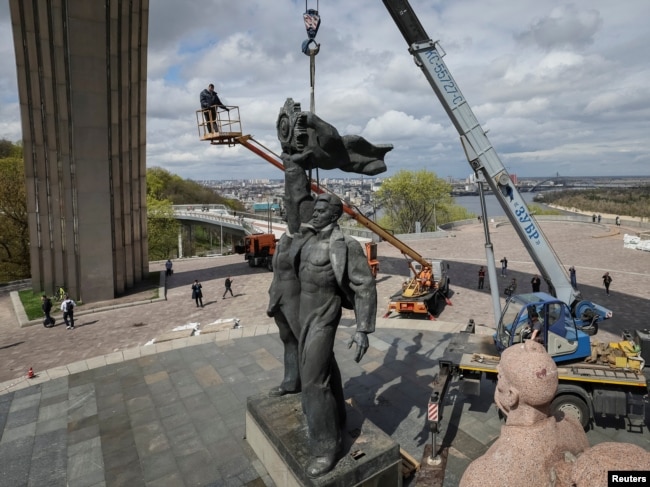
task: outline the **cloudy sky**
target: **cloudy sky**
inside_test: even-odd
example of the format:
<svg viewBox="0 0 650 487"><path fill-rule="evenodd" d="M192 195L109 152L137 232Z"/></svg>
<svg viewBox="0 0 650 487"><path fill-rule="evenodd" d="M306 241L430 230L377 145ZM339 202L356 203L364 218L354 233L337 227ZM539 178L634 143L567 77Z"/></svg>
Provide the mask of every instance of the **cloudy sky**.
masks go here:
<svg viewBox="0 0 650 487"><path fill-rule="evenodd" d="M522 176L578 176L650 175L650 57L649 0L578 0L571 2L555 0L410 0L430 38L439 40L446 53L444 60L509 172ZM147 165L162 167L185 178L202 179L280 178L282 173L243 147L212 146L198 139L195 112L200 91L213 81L224 104L239 106L244 132L270 148L279 151L274 122L286 98L291 97L307 111L310 103L309 58L301 52L301 44L307 37L302 17L306 4L301 0L150 0L148 72ZM421 71L416 67L405 42L380 0L307 0L307 8L318 8L322 21L316 40L322 46L316 58L315 112L343 134L359 134L376 143L392 143L395 149L387 155L388 175L401 169L433 171L441 177L466 177L471 172L454 129ZM13 45L7 0L0 0L0 138L21 139Z"/></svg>

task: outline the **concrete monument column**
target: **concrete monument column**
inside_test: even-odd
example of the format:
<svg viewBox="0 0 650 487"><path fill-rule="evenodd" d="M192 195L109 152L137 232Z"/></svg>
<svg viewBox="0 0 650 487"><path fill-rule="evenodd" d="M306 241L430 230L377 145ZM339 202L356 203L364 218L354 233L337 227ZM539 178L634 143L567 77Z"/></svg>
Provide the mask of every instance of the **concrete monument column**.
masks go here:
<svg viewBox="0 0 650 487"><path fill-rule="evenodd" d="M27 184L32 284L35 291L51 292L62 285L74 299L90 302L115 298L148 274L146 202L146 91L149 0L57 0L37 1L9 0L14 37Z"/></svg>

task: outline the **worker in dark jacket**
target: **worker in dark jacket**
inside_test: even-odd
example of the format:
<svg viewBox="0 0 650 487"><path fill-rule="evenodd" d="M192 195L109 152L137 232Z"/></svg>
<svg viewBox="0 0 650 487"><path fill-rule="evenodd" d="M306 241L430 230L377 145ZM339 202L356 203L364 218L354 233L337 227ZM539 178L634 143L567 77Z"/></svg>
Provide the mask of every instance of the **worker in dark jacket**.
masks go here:
<svg viewBox="0 0 650 487"><path fill-rule="evenodd" d="M51 317L50 313L53 307L51 299L44 294L43 294L41 298L42 304L42 309L45 316L44 322L44 326L48 328L54 326L55 320Z"/></svg>
<svg viewBox="0 0 650 487"><path fill-rule="evenodd" d="M209 84L208 88L203 90L200 94L200 103L203 110L204 117L207 124L208 132L212 132L214 127L214 132L219 132L218 127L216 122L217 118L217 107L221 107L228 111L230 110L225 107L219 98L217 93L214 89L214 84Z"/></svg>

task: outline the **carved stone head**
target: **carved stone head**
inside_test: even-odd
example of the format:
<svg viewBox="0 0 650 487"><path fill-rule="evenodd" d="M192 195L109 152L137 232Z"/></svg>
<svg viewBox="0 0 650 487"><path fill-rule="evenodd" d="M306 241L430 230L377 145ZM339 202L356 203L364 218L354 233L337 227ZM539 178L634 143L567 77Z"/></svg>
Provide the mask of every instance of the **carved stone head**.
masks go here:
<svg viewBox="0 0 650 487"><path fill-rule="evenodd" d="M521 410L529 407L540 409L549 405L555 394L558 384L557 366L541 344L533 341L527 341L522 344L517 344L506 349L502 355L498 368L498 381L495 393L495 401L498 407L507 415L517 409Z"/></svg>

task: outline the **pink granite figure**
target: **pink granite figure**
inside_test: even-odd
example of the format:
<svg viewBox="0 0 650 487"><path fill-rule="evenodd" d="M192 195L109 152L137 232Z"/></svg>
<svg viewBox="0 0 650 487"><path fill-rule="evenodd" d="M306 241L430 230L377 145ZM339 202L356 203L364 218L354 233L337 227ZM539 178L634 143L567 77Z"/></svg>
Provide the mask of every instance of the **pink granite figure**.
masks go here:
<svg viewBox="0 0 650 487"><path fill-rule="evenodd" d="M550 416L550 404L556 392L558 383L557 367L542 345L532 341L512 346L504 351L498 369L498 381L495 393L495 403L507 417L506 423L502 428L500 436L485 454L472 462L461 478L460 487L532 487L549 485L552 466L564 458L564 451L576 456L588 448L589 444L584 430L575 418L561 415Z"/></svg>
<svg viewBox="0 0 650 487"><path fill-rule="evenodd" d="M568 455L553 467L551 476L555 487L608 487L608 471L632 471L630 475L637 475L641 472L650 472L650 452L637 445L625 443L605 442L596 445L588 449L578 456ZM650 482L650 477L645 481ZM642 485L643 481L637 484Z"/></svg>

